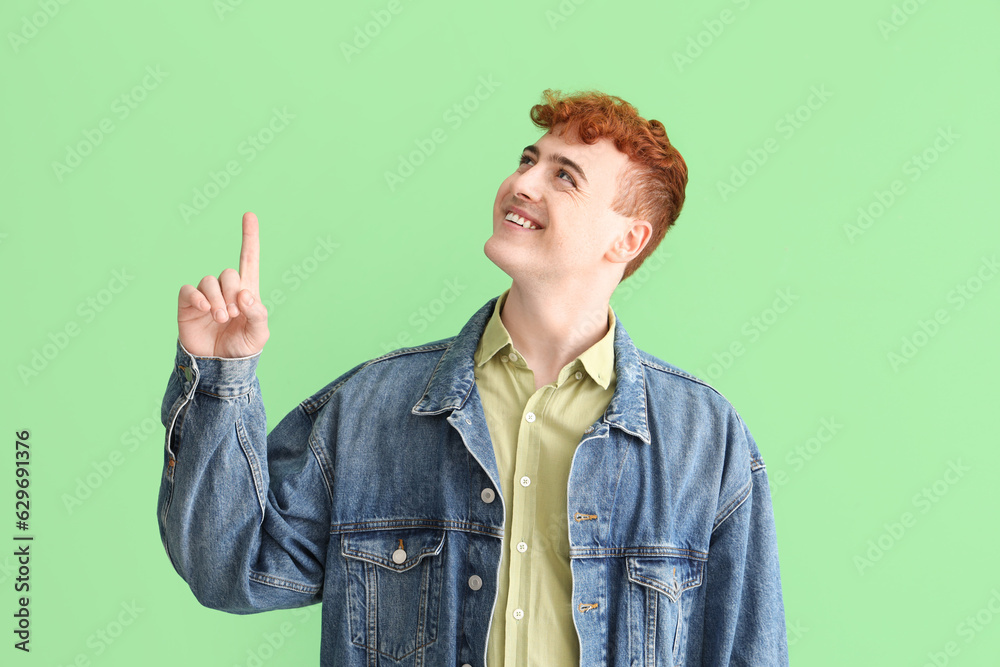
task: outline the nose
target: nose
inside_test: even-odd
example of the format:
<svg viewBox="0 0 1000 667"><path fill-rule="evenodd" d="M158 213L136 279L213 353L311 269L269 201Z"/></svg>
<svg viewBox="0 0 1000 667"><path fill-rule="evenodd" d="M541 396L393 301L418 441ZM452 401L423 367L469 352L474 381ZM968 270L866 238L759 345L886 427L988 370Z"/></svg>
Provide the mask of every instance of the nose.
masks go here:
<svg viewBox="0 0 1000 667"><path fill-rule="evenodd" d="M542 185L540 181L541 175L541 170L532 168L525 171L519 174L514 174L514 179L511 185L516 198L525 201L538 201L540 197Z"/></svg>

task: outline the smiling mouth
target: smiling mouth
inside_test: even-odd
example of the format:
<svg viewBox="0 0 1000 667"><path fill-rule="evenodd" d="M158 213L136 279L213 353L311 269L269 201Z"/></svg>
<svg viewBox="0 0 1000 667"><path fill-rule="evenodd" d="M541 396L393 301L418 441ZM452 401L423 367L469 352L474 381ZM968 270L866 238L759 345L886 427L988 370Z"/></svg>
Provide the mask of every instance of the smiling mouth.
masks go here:
<svg viewBox="0 0 1000 667"><path fill-rule="evenodd" d="M513 212L508 212L504 219L515 224L527 229L535 230L542 229L530 221L520 216Z"/></svg>

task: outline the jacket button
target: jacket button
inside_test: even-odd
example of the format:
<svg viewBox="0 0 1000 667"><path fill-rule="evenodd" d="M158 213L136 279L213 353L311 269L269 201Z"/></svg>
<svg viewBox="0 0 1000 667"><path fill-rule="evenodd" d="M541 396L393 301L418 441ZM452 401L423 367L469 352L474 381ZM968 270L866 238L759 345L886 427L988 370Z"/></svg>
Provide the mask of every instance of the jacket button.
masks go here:
<svg viewBox="0 0 1000 667"><path fill-rule="evenodd" d="M488 504L493 502L495 498L495 493L493 489L487 487L482 490L481 495L483 502Z"/></svg>
<svg viewBox="0 0 1000 667"><path fill-rule="evenodd" d="M398 549L393 552L392 556L392 560L397 564L402 564L406 560L407 556L406 551L402 549Z"/></svg>
<svg viewBox="0 0 1000 667"><path fill-rule="evenodd" d="M476 575L472 575L468 581L469 587L473 590L477 590L481 589L482 585L482 579Z"/></svg>

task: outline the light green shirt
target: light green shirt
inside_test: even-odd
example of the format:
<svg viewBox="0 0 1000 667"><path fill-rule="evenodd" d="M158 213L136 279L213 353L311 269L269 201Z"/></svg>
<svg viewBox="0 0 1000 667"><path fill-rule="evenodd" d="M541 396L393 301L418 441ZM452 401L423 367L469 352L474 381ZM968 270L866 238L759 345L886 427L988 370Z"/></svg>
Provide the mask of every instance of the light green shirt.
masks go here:
<svg viewBox="0 0 1000 667"><path fill-rule="evenodd" d="M488 667L571 666L579 665L579 644L573 620L572 587L568 541L567 486L572 458L586 428L601 417L615 390L614 339L616 316L608 307L608 334L561 369L556 381L535 390L534 375L516 349L499 315L510 289L501 295L483 333L474 356L477 384L496 456L505 506L505 523L497 600L488 637L487 660Z"/></svg>

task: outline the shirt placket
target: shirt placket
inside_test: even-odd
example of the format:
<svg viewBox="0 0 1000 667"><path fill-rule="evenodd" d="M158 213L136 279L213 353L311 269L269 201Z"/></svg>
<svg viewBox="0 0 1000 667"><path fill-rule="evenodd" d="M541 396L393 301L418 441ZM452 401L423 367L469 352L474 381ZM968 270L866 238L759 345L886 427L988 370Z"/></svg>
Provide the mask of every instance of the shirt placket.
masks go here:
<svg viewBox="0 0 1000 667"><path fill-rule="evenodd" d="M531 620L532 592L530 588L532 560L531 555L537 505L537 480L539 453L543 432L541 416L552 395L552 387L546 386L531 394L519 418L512 492L512 511L509 546L509 579L506 611L507 615L505 643L505 667L523 666L528 642L528 628L532 627ZM517 381L530 388L534 378L518 355L512 353L510 362L515 364Z"/></svg>

